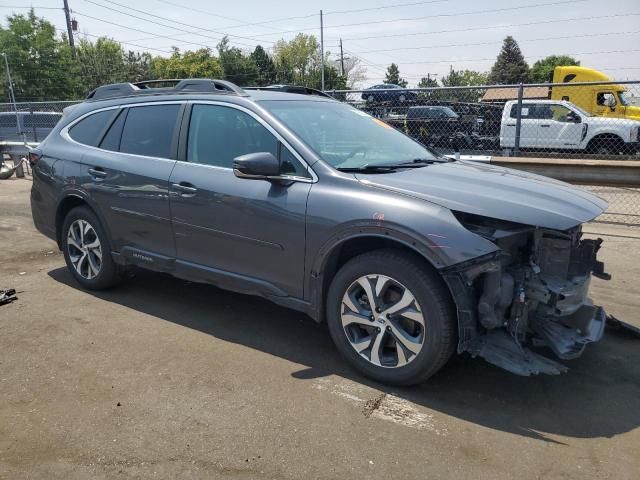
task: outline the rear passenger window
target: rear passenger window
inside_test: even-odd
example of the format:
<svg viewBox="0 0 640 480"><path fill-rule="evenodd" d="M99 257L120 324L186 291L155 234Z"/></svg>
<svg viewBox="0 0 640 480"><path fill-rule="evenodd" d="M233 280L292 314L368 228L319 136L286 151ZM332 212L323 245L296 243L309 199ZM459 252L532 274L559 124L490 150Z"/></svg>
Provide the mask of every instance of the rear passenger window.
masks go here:
<svg viewBox="0 0 640 480"><path fill-rule="evenodd" d="M123 126L126 115L126 109L122 109L115 120L110 127L99 146L101 148L106 150L115 151L119 151L120 140Z"/></svg>
<svg viewBox="0 0 640 480"><path fill-rule="evenodd" d="M155 105L130 108L127 115L120 143L120 152L154 157L171 158L171 147L174 136L180 105Z"/></svg>
<svg viewBox="0 0 640 480"><path fill-rule="evenodd" d="M69 131L69 136L74 140L80 143L91 146L97 146L107 126L117 111L115 110L106 110L88 116L73 126Z"/></svg>

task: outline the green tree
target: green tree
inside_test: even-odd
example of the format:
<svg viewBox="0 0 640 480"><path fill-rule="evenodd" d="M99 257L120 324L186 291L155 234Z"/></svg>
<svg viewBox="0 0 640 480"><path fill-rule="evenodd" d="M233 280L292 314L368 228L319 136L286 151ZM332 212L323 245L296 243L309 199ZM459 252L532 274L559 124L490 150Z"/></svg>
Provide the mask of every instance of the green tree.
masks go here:
<svg viewBox="0 0 640 480"><path fill-rule="evenodd" d="M417 88L429 88L438 87L439 85L436 79L428 76L429 77L422 77L420 81L417 86L419 87Z"/></svg>
<svg viewBox="0 0 640 480"><path fill-rule="evenodd" d="M449 73L441 79L443 87L481 86L486 84L488 74L471 70L462 70L458 71L452 68ZM452 102L477 102L484 92L484 89L463 89L465 90L453 89L449 90L443 89L440 93L441 99Z"/></svg>
<svg viewBox="0 0 640 480"><path fill-rule="evenodd" d="M77 98L81 87L77 74L77 64L72 60L71 51L64 38L57 38L54 25L44 19L36 17L33 9L26 14L8 16L6 28L0 27L0 51L6 52L14 86L14 90L17 100L40 100ZM3 67L2 72L2 92L7 99L7 81Z"/></svg>
<svg viewBox="0 0 640 480"><path fill-rule="evenodd" d="M405 88L408 84L408 82L402 78L400 76L398 65L393 62L387 69L385 78L384 83L390 84L394 84L398 85Z"/></svg>
<svg viewBox="0 0 640 480"><path fill-rule="evenodd" d="M188 51L181 53L178 49L174 47L172 55L168 58L157 56L153 58L152 65L152 75L156 78L221 78L224 74L223 69L217 57L212 55L211 49L207 48L203 48L195 51Z"/></svg>
<svg viewBox="0 0 640 480"><path fill-rule="evenodd" d="M79 69L79 75L82 86L87 92L101 85L127 81L127 67L125 61L125 55L120 43L108 38L100 38L93 42L86 39L81 39L78 44L76 49L76 53Z"/></svg>
<svg viewBox="0 0 640 480"><path fill-rule="evenodd" d="M321 63L319 48L319 44L315 36L300 33L294 39L287 41L282 39L274 44L274 60L277 71L277 83L296 84L310 86L310 82L315 84L314 77L318 74Z"/></svg>
<svg viewBox="0 0 640 480"><path fill-rule="evenodd" d="M533 83L542 83L551 82L553 72L556 66L579 66L581 62L570 56L564 55L551 55L537 61L532 66L530 74L530 81Z"/></svg>
<svg viewBox="0 0 640 480"><path fill-rule="evenodd" d="M152 64L153 58L148 52L139 53L139 52L128 51L125 57L125 64L127 81L133 82L137 82L145 80L149 80L153 78Z"/></svg>
<svg viewBox="0 0 640 480"><path fill-rule="evenodd" d="M229 81L241 86L246 86L255 85L259 74L257 65L251 56L245 56L241 49L235 47L231 47L227 36L225 36L217 46L220 62L224 72L224 78Z"/></svg>
<svg viewBox="0 0 640 480"><path fill-rule="evenodd" d="M251 54L251 58L257 67L258 73L256 79L256 86L265 86L273 84L276 82L276 70L275 65L272 59L260 45L257 45Z"/></svg>
<svg viewBox="0 0 640 480"><path fill-rule="evenodd" d="M490 84L514 84L522 82L527 82L529 77L529 68L516 41L511 36L507 36L504 40L502 48L489 74L487 81Z"/></svg>

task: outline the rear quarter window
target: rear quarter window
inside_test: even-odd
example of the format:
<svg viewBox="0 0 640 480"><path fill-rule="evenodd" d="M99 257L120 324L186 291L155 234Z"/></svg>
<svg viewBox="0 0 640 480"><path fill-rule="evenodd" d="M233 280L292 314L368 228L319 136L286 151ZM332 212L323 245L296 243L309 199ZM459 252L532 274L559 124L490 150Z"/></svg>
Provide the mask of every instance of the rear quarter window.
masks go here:
<svg viewBox="0 0 640 480"><path fill-rule="evenodd" d="M81 120L69 129L69 136L74 140L82 144L92 146L97 146L105 132L106 128L110 123L112 118L118 113L118 109L98 112L90 115Z"/></svg>

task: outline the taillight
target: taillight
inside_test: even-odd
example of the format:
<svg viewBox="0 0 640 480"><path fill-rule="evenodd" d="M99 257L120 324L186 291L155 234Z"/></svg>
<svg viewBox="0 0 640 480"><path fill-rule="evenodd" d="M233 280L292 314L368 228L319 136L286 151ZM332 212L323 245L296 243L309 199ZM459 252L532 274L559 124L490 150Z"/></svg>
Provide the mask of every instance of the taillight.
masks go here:
<svg viewBox="0 0 640 480"><path fill-rule="evenodd" d="M37 150L30 150L28 154L28 159L31 166L33 166L38 162L41 157L41 152Z"/></svg>

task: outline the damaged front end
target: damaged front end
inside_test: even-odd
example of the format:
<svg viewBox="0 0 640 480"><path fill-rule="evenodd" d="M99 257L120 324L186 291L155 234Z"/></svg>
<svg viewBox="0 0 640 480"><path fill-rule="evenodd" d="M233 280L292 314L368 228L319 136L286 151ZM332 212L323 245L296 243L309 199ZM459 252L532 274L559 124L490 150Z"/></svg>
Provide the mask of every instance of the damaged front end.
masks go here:
<svg viewBox="0 0 640 480"><path fill-rule="evenodd" d="M583 239L580 225L565 231L552 230L463 213L455 213L458 220L469 230L495 243L501 249L495 254L455 267L444 274L458 302L460 321L467 324L461 331L460 351L470 351L474 356L479 355L489 362L519 375L528 375L541 373L558 374L568 370L565 366L532 350L538 347L548 347L559 359L568 360L580 356L587 344L601 339L605 328L606 318L603 308L594 305L587 295L592 274L604 279L610 278L596 256L603 240ZM470 331L472 316L475 331Z"/></svg>

